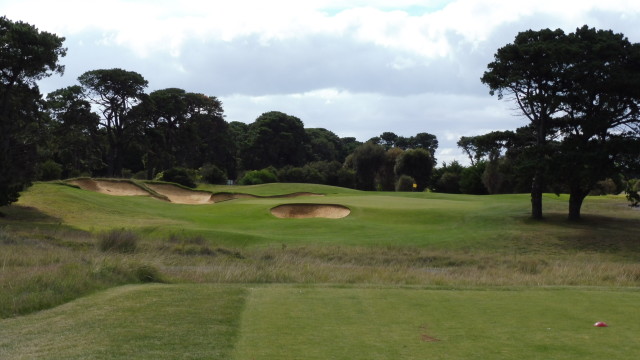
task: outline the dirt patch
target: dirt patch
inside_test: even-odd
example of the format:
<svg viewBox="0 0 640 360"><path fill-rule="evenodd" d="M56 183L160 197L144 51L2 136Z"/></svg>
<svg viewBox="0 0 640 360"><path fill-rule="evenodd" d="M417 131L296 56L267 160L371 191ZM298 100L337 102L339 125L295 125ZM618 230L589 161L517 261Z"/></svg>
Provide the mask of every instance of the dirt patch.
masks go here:
<svg viewBox="0 0 640 360"><path fill-rule="evenodd" d="M337 219L347 217L350 213L350 209L342 205L330 204L282 204L271 209L271 213L278 218L322 218Z"/></svg>
<svg viewBox="0 0 640 360"><path fill-rule="evenodd" d="M213 196L210 192L186 189L170 184L146 184L146 186L159 194L166 196L171 203L186 204L209 204L214 202Z"/></svg>
<svg viewBox="0 0 640 360"><path fill-rule="evenodd" d="M78 179L67 182L77 186L84 190L87 190L117 196L152 196L149 192L128 181L105 180L81 179Z"/></svg>

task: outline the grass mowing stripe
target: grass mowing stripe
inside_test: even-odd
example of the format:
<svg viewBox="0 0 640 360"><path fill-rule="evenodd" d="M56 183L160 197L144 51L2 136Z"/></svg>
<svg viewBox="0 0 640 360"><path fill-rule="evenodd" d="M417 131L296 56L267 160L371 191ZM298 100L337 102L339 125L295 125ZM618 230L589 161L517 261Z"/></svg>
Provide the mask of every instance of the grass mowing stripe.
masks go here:
<svg viewBox="0 0 640 360"><path fill-rule="evenodd" d="M74 301L56 308L27 316L0 321L0 359L228 359L236 339L240 316L244 303L246 291L239 286L194 285L136 285L116 288Z"/></svg>
<svg viewBox="0 0 640 360"><path fill-rule="evenodd" d="M640 331L640 314L636 310L640 295L638 291L550 290L524 290L502 291L382 289L270 286L252 289L243 315L240 338L234 352L233 360L268 359L462 359L634 359L640 357L640 345L636 336ZM595 328L591 325L597 321L604 321L610 323L610 328Z"/></svg>

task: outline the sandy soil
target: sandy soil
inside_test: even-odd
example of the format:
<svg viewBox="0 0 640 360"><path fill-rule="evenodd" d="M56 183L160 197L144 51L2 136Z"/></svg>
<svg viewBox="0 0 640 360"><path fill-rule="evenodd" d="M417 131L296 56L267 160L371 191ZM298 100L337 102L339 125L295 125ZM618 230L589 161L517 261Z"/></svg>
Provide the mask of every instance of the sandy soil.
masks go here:
<svg viewBox="0 0 640 360"><path fill-rule="evenodd" d="M82 190L88 190L110 195L121 196L151 196L151 194L143 189L129 182L123 181L97 180L89 179L78 179L69 181L69 183L79 186Z"/></svg>
<svg viewBox="0 0 640 360"><path fill-rule="evenodd" d="M328 204L283 204L285 205L280 205L271 209L271 213L278 218L326 218L333 219L344 218L350 214L350 209L342 205Z"/></svg>
<svg viewBox="0 0 640 360"><path fill-rule="evenodd" d="M209 192L185 189L180 187L169 184L145 184L151 189L162 195L166 196L172 203L185 204L209 204L214 202L213 195Z"/></svg>
<svg viewBox="0 0 640 360"><path fill-rule="evenodd" d="M302 196L325 196L320 194L302 192L283 195L269 196L258 196L240 193L219 193L213 194L206 191L192 190L186 189L170 184L150 184L145 184L148 188L165 197L172 203L185 204L208 204L237 199L256 198L290 198ZM67 182L77 186L84 190L94 191L100 193L118 196L154 196L154 195L140 187L128 181L83 179L75 179Z"/></svg>

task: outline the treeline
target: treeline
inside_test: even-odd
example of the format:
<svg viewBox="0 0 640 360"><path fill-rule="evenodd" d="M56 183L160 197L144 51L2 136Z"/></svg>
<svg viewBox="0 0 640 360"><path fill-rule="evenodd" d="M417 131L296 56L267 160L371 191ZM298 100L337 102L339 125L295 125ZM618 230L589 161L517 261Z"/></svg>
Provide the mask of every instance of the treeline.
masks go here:
<svg viewBox="0 0 640 360"><path fill-rule="evenodd" d="M148 82L139 73L117 69L103 69L86 72L78 78L79 84L54 91L42 102L44 111L40 127L46 141L41 145L37 179L46 180L84 176L103 177L134 177L140 179L165 179L193 186L196 180L214 183L225 183L229 180L243 184L271 182L309 182L371 190L395 190L400 177L405 176L404 183L416 183L416 191L427 188L435 160L432 155L438 147L436 136L426 133L404 138L388 131L363 144L352 137L341 138L325 128L305 128L301 119L275 110L262 114L251 124L225 121L222 103L215 97L172 88L145 93Z"/></svg>
<svg viewBox="0 0 640 360"><path fill-rule="evenodd" d="M62 37L37 30L34 26L0 17L0 172L0 205L11 204L32 180L49 180L82 176L162 179L194 186L196 181L225 184L229 179L244 184L271 182L312 182L367 190L434 191L454 193L489 194L531 191L533 218L542 218L542 192L570 193L569 219L579 219L583 199L594 189L603 193L625 190L634 204L640 203L636 179L640 171L640 45L630 43L623 35L584 27L566 35L561 29L519 32L513 43L500 48L481 79L497 97L512 97L529 123L519 129L461 138L457 145L469 155L471 166L465 167L454 161L436 168L437 137L425 132L406 138L388 131L363 143L351 137L342 138L324 128L307 129L298 117L275 111L262 114L253 123L227 122L219 98L172 87L147 93L148 83L141 74L120 69L91 70L79 76L77 85L53 91L43 99L36 82L65 69L58 62L66 53Z"/></svg>

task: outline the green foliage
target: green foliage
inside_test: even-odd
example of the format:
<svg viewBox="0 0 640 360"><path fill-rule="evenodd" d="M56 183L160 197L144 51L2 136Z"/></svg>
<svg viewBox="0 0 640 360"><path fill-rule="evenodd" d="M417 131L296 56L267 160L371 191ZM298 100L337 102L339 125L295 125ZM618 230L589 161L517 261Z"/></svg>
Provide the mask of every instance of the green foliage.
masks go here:
<svg viewBox="0 0 640 360"><path fill-rule="evenodd" d="M376 190L376 177L378 174L385 161L385 151L383 147L379 145L367 142L357 148L352 155L352 159L351 159L356 175L356 188L362 190Z"/></svg>
<svg viewBox="0 0 640 360"><path fill-rule="evenodd" d="M640 197L639 188L640 180L636 179L631 179L626 182L625 193L626 198L629 202L631 207L636 207L640 206Z"/></svg>
<svg viewBox="0 0 640 360"><path fill-rule="evenodd" d="M302 166L306 161L306 152L307 137L303 122L298 118L281 112L274 111L265 113L258 117L255 122L249 125L248 138L246 147L242 152L242 163L245 169L257 169L272 166L276 168L281 168L288 165L295 166Z"/></svg>
<svg viewBox="0 0 640 360"><path fill-rule="evenodd" d="M158 283L164 282L163 278L161 274L156 267L148 264L139 264L134 267L133 273L139 282L144 283Z"/></svg>
<svg viewBox="0 0 640 360"><path fill-rule="evenodd" d="M201 178L205 183L212 184L225 184L228 178L226 172L222 170L216 166L211 164L207 164L199 169L199 174Z"/></svg>
<svg viewBox="0 0 640 360"><path fill-rule="evenodd" d="M106 252L131 253L135 252L138 246L139 235L130 230L122 228L120 229L114 229L102 232L98 236L98 240L97 245L99 250Z"/></svg>
<svg viewBox="0 0 640 360"><path fill-rule="evenodd" d="M50 159L37 165L37 179L43 181L57 180L61 178L63 170L62 165L58 163L51 159Z"/></svg>
<svg viewBox="0 0 640 360"><path fill-rule="evenodd" d="M272 168L266 168L261 170L255 170L247 172L238 182L241 185L253 185L269 183L273 183L278 181L277 176Z"/></svg>
<svg viewBox="0 0 640 360"><path fill-rule="evenodd" d="M144 91L149 82L138 73L116 68L86 71L77 79L83 88L83 92L92 103L98 106L103 117L101 123L105 131L108 144L107 156L108 176L121 176L128 147L133 145L132 140L137 135L135 131L142 126L143 117L129 115L132 108L140 103L145 96Z"/></svg>
<svg viewBox="0 0 640 360"><path fill-rule="evenodd" d="M475 164L464 169L460 175L460 189L461 193L465 194L469 194L480 195L487 194L487 190L483 183L482 178L484 172L486 167L486 162L482 161Z"/></svg>
<svg viewBox="0 0 640 360"><path fill-rule="evenodd" d="M432 190L436 192L448 193L455 194L460 193L460 183L461 175L464 169L464 167L458 162L454 160L449 164L443 163L442 167L436 169L433 173L433 177L432 184L433 182Z"/></svg>
<svg viewBox="0 0 640 360"><path fill-rule="evenodd" d="M586 25L567 35L561 29L520 32L512 43L500 48L481 79L489 88L492 95L496 93L500 99L506 94L513 98L523 113L530 121L531 142L518 152L530 169L532 203L532 217L542 219L542 192L545 188L545 177L557 187L564 187L570 193L569 218L578 221L583 200L599 181L617 176L621 172L637 166L637 160L640 150L638 136L640 93L636 90L640 75L640 46L629 42L627 38L610 30L597 30ZM459 146L463 147L473 161L484 151L480 143L462 138Z"/></svg>
<svg viewBox="0 0 640 360"><path fill-rule="evenodd" d="M401 191L407 192L410 191L414 191L413 184L415 183L415 179L414 179L410 176L406 175L402 175L397 179L395 190L400 192Z"/></svg>
<svg viewBox="0 0 640 360"><path fill-rule="evenodd" d="M190 188L194 188L197 186L195 180L196 176L195 171L188 169L176 167L176 168L169 169L163 172L162 177L163 181L176 183Z"/></svg>
<svg viewBox="0 0 640 360"><path fill-rule="evenodd" d="M99 116L92 111L90 103L84 99L81 86L71 86L51 92L47 96L46 106L52 120L49 125L51 140L49 144L49 149L57 163L62 164L63 178L75 177L83 173L91 174L92 171L98 171L103 167L102 156L103 141L99 129Z"/></svg>
<svg viewBox="0 0 640 360"><path fill-rule="evenodd" d="M417 191L424 191L428 186L432 174L433 164L433 159L431 155L427 150L420 148L416 149L411 149L404 152L397 160L395 167L395 173L398 175L408 175L415 179L417 186Z"/></svg>
<svg viewBox="0 0 640 360"><path fill-rule="evenodd" d="M44 142L43 131L40 127L43 117L41 96L35 82L56 73L63 73L64 67L58 64L59 58L66 56L66 49L62 47L64 39L53 34L39 31L36 27L20 21L14 22L4 16L0 18L0 62L0 142L0 206L14 203L35 176L35 168L37 161L37 145Z"/></svg>

